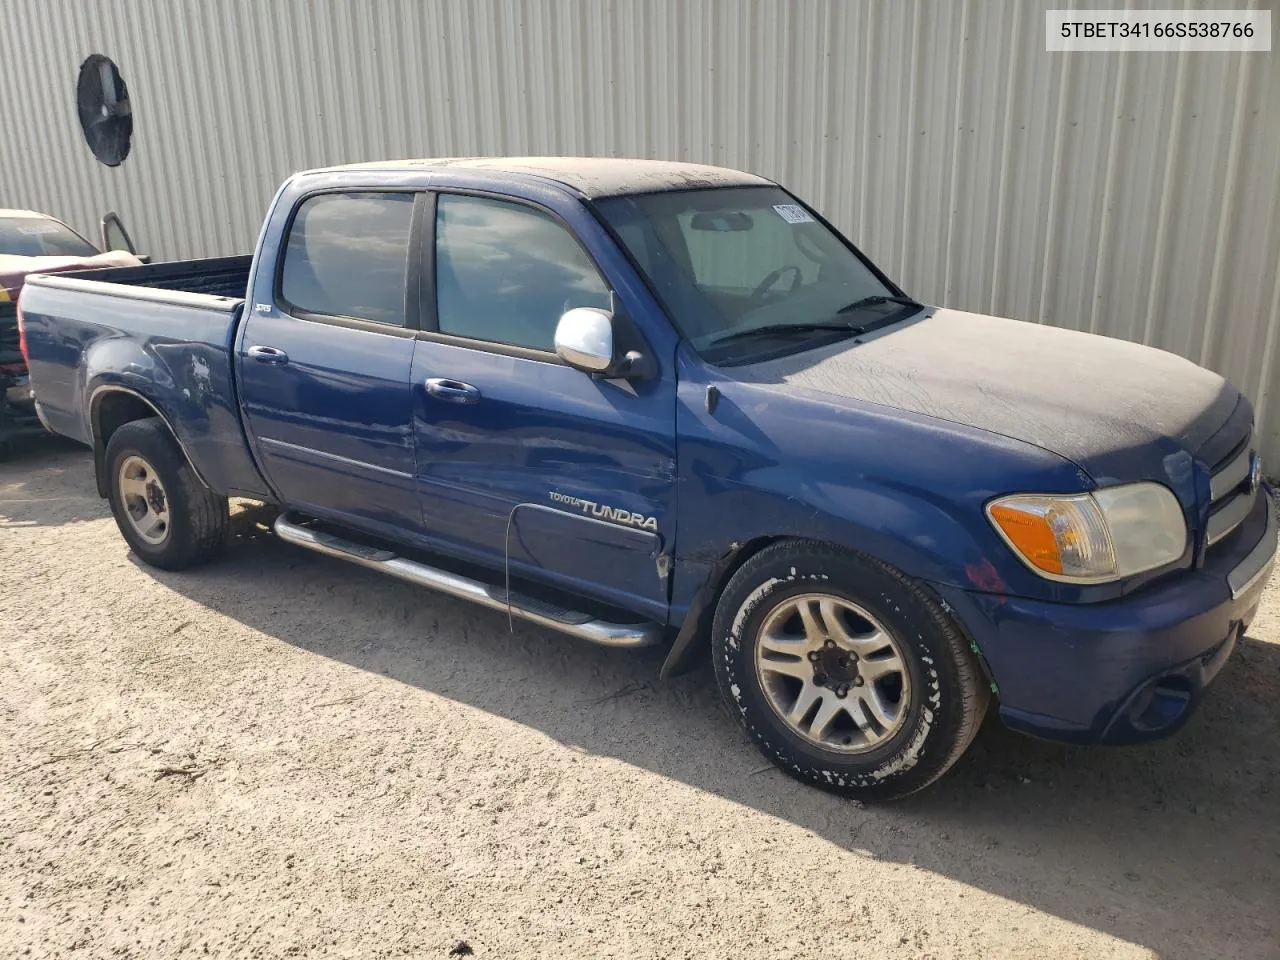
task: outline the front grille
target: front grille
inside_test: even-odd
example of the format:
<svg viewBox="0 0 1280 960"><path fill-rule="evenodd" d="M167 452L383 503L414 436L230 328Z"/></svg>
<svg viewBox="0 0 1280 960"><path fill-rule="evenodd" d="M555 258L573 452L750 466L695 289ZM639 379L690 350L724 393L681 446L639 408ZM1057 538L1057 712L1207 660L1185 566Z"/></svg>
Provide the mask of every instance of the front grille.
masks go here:
<svg viewBox="0 0 1280 960"><path fill-rule="evenodd" d="M1213 470L1211 477L1211 504L1206 530L1206 545L1210 547L1229 536L1249 514L1255 504L1258 491L1253 473L1254 455L1250 437L1246 437L1239 447Z"/></svg>

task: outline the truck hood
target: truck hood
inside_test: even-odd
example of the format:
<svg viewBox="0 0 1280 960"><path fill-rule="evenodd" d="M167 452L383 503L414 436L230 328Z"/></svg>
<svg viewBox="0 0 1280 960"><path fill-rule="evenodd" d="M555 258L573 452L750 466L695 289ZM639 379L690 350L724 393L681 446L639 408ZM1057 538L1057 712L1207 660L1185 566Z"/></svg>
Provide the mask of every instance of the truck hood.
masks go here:
<svg viewBox="0 0 1280 960"><path fill-rule="evenodd" d="M1240 396L1222 377L1168 352L1116 339L1002 318L931 307L929 313L862 338L733 369L742 380L869 402L983 429L1045 448L1078 463L1096 479L1114 476L1121 459L1132 465L1133 454L1146 446L1159 457L1169 452L1169 442L1192 454L1230 418ZM1164 472L1155 460L1149 474Z"/></svg>

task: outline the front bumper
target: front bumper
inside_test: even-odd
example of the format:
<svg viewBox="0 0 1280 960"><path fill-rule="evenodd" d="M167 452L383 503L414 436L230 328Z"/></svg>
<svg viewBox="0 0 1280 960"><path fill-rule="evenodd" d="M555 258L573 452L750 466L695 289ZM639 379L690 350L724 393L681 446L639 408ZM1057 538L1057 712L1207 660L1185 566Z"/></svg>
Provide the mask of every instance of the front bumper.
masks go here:
<svg viewBox="0 0 1280 960"><path fill-rule="evenodd" d="M940 586L936 587L975 639L999 689L1001 717L1009 727L1041 737L1079 743L1133 743L1167 736L1188 719L1204 690L1221 669L1256 612L1276 555L1277 517L1270 488L1264 487L1255 507L1229 545L1198 570L1186 572L1115 601L1096 604L1059 604Z"/></svg>

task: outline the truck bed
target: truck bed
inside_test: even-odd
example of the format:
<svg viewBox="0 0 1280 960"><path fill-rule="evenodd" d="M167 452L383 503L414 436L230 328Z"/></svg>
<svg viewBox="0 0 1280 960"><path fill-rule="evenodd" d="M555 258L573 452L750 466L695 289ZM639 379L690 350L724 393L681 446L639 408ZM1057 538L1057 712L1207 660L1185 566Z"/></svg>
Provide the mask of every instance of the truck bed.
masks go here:
<svg viewBox="0 0 1280 960"><path fill-rule="evenodd" d="M252 254L234 257L201 259L168 262L126 267L116 267L67 273L63 276L103 283L237 299L245 298L252 261Z"/></svg>
<svg viewBox="0 0 1280 960"><path fill-rule="evenodd" d="M200 477L215 491L262 498L270 495L255 465L240 424L234 380L233 346L246 294L252 258L247 256L118 267L29 277L21 296L32 384L41 418L52 431L92 445L96 442L95 420L105 403L119 403L123 394L143 401L167 421Z"/></svg>

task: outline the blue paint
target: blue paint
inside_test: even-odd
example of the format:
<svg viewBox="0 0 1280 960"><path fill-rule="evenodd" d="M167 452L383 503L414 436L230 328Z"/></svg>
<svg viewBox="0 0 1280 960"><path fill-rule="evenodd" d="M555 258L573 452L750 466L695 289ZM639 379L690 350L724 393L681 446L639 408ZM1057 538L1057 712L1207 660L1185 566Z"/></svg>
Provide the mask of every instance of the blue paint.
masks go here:
<svg viewBox="0 0 1280 960"><path fill-rule="evenodd" d="M169 422L200 475L216 491L251 495L411 545L442 551L500 572L509 558L512 572L679 627L719 560L743 544L780 537L814 538L861 550L913 578L944 600L976 643L1000 690L1002 714L1011 726L1040 735L1083 742L1129 742L1163 734L1181 724L1256 608L1261 585L1233 601L1225 575L1260 540L1267 520L1260 506L1225 545L1205 551L1210 470L1251 428L1251 407L1224 383L1212 407L1223 424L1195 450L1173 437L1098 445L1089 469L1051 448L955 420L772 378L762 369L709 365L680 337L634 266L580 195L541 176L479 169L428 168L406 171L351 169L298 176L282 187L267 216L248 283L247 304L131 298L128 287L84 287L52 277L29 282L23 296L32 373L42 414L52 430L92 443L93 399L117 388L144 398ZM574 233L644 340L654 375L630 382L595 380L549 356L487 350L431 334L433 303L422 300L419 335L319 323L289 316L275 296L274 278L287 219L304 196L338 188L475 191L537 204ZM1141 478L1167 483L1182 505L1191 533L1186 553L1167 568L1108 584L1079 587L1032 574L997 537L982 511L989 499L1012 492L1070 492ZM425 387L433 377L467 384L474 402L455 403ZM262 364L247 354L257 344L285 351L288 365ZM80 275L127 282L138 274Z"/></svg>
<svg viewBox="0 0 1280 960"><path fill-rule="evenodd" d="M1049 738L1081 742L1132 743L1171 733L1187 718L1190 709L1169 715L1167 722L1145 730L1132 725L1125 709L1153 678L1175 675L1174 687L1185 692L1192 708L1223 663L1215 658L1203 659L1221 644L1232 643L1254 617L1265 583L1261 582L1234 601L1226 582L1227 573L1254 547L1266 526L1266 496L1261 496L1249 518L1230 539L1214 549L1212 559L1200 569L1185 571L1114 602L1095 604L1056 603L1022 597L980 592L946 584L933 584L975 637L999 686L1002 718L1011 726Z"/></svg>
<svg viewBox="0 0 1280 960"><path fill-rule="evenodd" d="M418 454L418 476L424 528L446 548L462 546L481 553L491 565L501 566L505 543L515 565L543 571L556 585L583 592L665 622L667 615L667 581L656 573L655 555L675 533L674 380L668 376L633 385L592 379L565 365L488 353L440 342L419 341L413 364L414 425ZM542 513L510 515L519 503L553 507L552 493L655 518L661 535L636 538L637 530L616 524L582 523L583 508L562 502L555 521ZM483 398L470 406L441 402L421 386L430 377L450 377L476 386Z"/></svg>
<svg viewBox="0 0 1280 960"><path fill-rule="evenodd" d="M281 502L344 522L368 522L392 532L406 524L418 528L414 446L409 378L415 341L411 338L299 320L273 309L270 313L250 312L243 325L242 343L278 347L288 355L288 364L261 363L240 353L238 369L241 409L264 474Z"/></svg>

